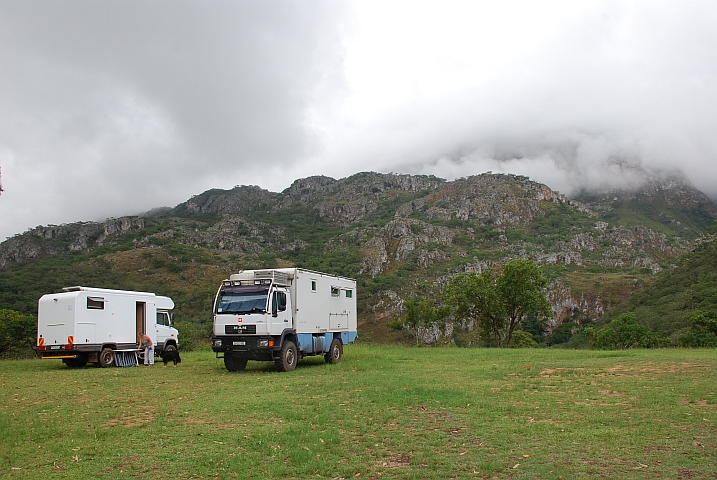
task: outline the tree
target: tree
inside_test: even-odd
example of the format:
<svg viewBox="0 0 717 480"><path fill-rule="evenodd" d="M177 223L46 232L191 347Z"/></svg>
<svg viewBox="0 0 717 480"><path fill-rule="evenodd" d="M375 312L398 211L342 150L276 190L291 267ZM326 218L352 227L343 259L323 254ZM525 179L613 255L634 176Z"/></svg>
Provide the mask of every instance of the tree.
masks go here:
<svg viewBox="0 0 717 480"><path fill-rule="evenodd" d="M488 338L492 336L497 346L502 346L502 339L500 332L504 325L505 316L496 286L496 276L492 270L486 270L478 276L474 273L457 275L446 287L446 302L452 309L454 318L458 320L465 329L475 326L480 329L483 335Z"/></svg>
<svg viewBox="0 0 717 480"><path fill-rule="evenodd" d="M639 324L636 319L634 313L630 312L621 315L613 320L607 325L598 331L595 338L594 347L599 349L614 350L637 348L648 348L660 346L665 343L664 339L659 338L649 327Z"/></svg>
<svg viewBox="0 0 717 480"><path fill-rule="evenodd" d="M404 328L410 331L415 337L418 346L420 338L420 330L431 328L435 325L440 326L448 315L448 307L445 306L437 308L426 300L415 298L407 300L404 304L405 312L403 319Z"/></svg>
<svg viewBox="0 0 717 480"><path fill-rule="evenodd" d="M544 292L547 282L536 265L528 260L511 260L504 265L501 273L497 274L492 270L486 270L478 276L474 273L457 275L449 284L446 289L447 304L452 306L454 317L466 324L475 321L485 336L492 337L497 347L509 347L515 330L526 319L532 317L547 317L552 315L552 310Z"/></svg>
<svg viewBox="0 0 717 480"><path fill-rule="evenodd" d="M547 281L542 275L537 265L529 261L520 259L508 262L504 266L502 274L498 277L497 286L503 300L508 317L508 334L506 346L510 345L513 332L526 317L534 315L548 317L552 315L552 309L546 297L545 292Z"/></svg>
<svg viewBox="0 0 717 480"><path fill-rule="evenodd" d="M684 334L679 337L678 341L678 345L682 347L717 347L717 315L712 312L700 310L687 316L687 318L692 324L691 328Z"/></svg>

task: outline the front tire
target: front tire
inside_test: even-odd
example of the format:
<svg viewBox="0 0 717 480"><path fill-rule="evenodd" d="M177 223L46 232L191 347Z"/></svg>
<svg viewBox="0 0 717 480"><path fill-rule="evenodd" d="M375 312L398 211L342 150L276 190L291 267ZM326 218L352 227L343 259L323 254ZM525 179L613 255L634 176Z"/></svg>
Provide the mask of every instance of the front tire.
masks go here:
<svg viewBox="0 0 717 480"><path fill-rule="evenodd" d="M98 357L98 361L96 365L101 368L106 368L111 366L113 362L114 358L114 351L110 348L103 348Z"/></svg>
<svg viewBox="0 0 717 480"><path fill-rule="evenodd" d="M341 359L343 354L343 345L339 339L334 339L330 346L329 352L324 355L325 361L330 364L334 364L338 363Z"/></svg>
<svg viewBox="0 0 717 480"><path fill-rule="evenodd" d="M231 372L242 371L246 368L247 363L247 359L243 359L234 357L231 352L225 352L224 357L224 363L227 370Z"/></svg>
<svg viewBox="0 0 717 480"><path fill-rule="evenodd" d="M275 360L275 365L278 372L288 372L295 369L298 359L298 355L296 345L291 341L286 340L281 349L279 358Z"/></svg>

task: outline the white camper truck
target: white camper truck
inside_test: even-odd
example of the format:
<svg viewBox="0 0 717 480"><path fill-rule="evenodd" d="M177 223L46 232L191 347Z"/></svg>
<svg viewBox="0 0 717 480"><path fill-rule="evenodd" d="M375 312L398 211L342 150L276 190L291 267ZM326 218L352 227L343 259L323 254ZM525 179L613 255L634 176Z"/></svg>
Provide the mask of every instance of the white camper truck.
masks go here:
<svg viewBox="0 0 717 480"><path fill-rule="evenodd" d="M215 299L212 347L217 356L222 353L226 368L230 371L244 370L248 360L274 361L278 371L289 371L294 369L298 360L304 356L323 355L327 363L339 362L343 353L343 345L354 341L357 335L356 280L297 268L274 269L241 271L222 282Z"/></svg>
<svg viewBox="0 0 717 480"><path fill-rule="evenodd" d="M178 332L172 325L171 309L175 306L172 299L152 293L93 288L77 286L64 288L62 293L44 295L39 299L37 351L39 356L46 359L61 359L70 367L83 367L88 361L99 367L135 365L140 351L138 345L138 333L143 332L153 340L156 354L179 347Z"/></svg>

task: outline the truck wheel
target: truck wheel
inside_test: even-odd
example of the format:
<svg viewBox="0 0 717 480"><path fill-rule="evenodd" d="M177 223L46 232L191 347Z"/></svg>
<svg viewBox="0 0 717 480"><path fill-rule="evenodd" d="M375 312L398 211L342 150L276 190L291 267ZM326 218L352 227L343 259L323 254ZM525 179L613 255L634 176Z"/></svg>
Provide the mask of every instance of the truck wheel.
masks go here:
<svg viewBox="0 0 717 480"><path fill-rule="evenodd" d="M275 365L278 372L287 372L295 369L298 359L297 349L294 342L286 340L281 349L279 358L275 360Z"/></svg>
<svg viewBox="0 0 717 480"><path fill-rule="evenodd" d="M98 357L98 361L96 365L102 368L110 367L112 365L114 357L114 351L110 348L103 348Z"/></svg>
<svg viewBox="0 0 717 480"><path fill-rule="evenodd" d="M341 341L338 339L334 339L330 346L329 352L324 355L326 363L332 364L336 364L341 360L343 352L343 347Z"/></svg>
<svg viewBox="0 0 717 480"><path fill-rule="evenodd" d="M232 372L239 371L243 371L246 367L247 363L247 359L243 359L234 357L230 352L225 352L224 356L224 360L225 366L228 371Z"/></svg>

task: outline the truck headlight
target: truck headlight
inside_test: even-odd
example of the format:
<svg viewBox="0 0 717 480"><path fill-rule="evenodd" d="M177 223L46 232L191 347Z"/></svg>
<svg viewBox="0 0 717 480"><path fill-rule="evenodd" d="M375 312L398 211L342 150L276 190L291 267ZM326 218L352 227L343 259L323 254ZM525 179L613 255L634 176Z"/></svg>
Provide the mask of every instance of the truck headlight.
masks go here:
<svg viewBox="0 0 717 480"><path fill-rule="evenodd" d="M217 347L221 347L222 345L222 340L220 339L214 339L213 342L213 346Z"/></svg>
<svg viewBox="0 0 717 480"><path fill-rule="evenodd" d="M268 347L269 345L269 341L265 339L266 340L258 340L256 345L261 348L262 347Z"/></svg>

